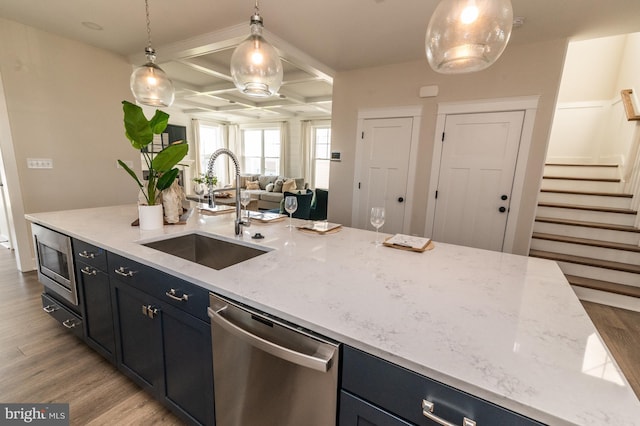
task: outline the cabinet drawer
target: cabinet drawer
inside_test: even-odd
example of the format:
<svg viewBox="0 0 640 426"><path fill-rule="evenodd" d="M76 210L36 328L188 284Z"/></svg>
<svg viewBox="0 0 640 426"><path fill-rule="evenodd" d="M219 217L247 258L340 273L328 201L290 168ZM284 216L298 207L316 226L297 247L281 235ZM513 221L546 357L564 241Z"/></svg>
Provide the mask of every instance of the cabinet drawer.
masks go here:
<svg viewBox="0 0 640 426"><path fill-rule="evenodd" d="M139 289L144 292L176 307L208 323L209 319L207 314L208 300L208 291L202 288L173 276L112 253L108 253L108 268L110 277Z"/></svg>
<svg viewBox="0 0 640 426"><path fill-rule="evenodd" d="M106 271L107 267L107 260L106 251L103 249L80 240L73 239L74 258L78 261L80 261L103 271Z"/></svg>
<svg viewBox="0 0 640 426"><path fill-rule="evenodd" d="M59 302L45 293L41 295L43 310L54 318L72 333L82 339L83 337L83 323L82 319Z"/></svg>
<svg viewBox="0 0 640 426"><path fill-rule="evenodd" d="M413 426L413 425L345 391L341 391L340 400L340 410L338 426Z"/></svg>
<svg viewBox="0 0 640 426"><path fill-rule="evenodd" d="M496 424L532 426L543 424L466 393L356 349L344 346L342 385L344 389L416 425L433 425L434 423L423 415L422 402L426 399L434 404L434 414L454 424L462 424L464 417L475 421L479 425Z"/></svg>

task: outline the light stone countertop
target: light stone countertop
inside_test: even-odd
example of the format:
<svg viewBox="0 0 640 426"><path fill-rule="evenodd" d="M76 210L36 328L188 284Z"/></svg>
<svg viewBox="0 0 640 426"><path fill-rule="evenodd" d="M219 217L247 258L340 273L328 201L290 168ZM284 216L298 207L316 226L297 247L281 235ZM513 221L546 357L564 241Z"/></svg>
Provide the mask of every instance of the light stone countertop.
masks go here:
<svg viewBox="0 0 640 426"><path fill-rule="evenodd" d="M253 223L240 238L233 235L233 214L206 217L195 212L185 225L171 225L157 231L143 231L129 225L137 216L135 205L27 214L27 219L186 280L402 366L542 422L554 425L640 425L640 404L556 263L551 261L434 242L435 248L422 254L372 245L376 233L346 227L334 234L313 235L285 228L286 221L267 224ZM251 260L217 271L140 245L140 243L195 232L274 249ZM257 241L248 237L258 231L266 237Z"/></svg>

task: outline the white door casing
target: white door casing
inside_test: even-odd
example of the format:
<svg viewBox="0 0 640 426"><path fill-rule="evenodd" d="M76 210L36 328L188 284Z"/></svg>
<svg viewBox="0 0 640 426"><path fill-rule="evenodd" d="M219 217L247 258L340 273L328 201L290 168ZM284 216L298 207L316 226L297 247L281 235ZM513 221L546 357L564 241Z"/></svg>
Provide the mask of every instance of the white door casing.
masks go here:
<svg viewBox="0 0 640 426"><path fill-rule="evenodd" d="M416 165L416 156L421 114L421 107L397 107L399 108L364 110L359 111L358 130L356 148L352 210L352 226L364 229L373 229L369 222L370 208L374 206L384 206L386 210L386 219L381 231L387 233L409 233Z"/></svg>
<svg viewBox="0 0 640 426"><path fill-rule="evenodd" d="M433 232L432 239L439 241L502 252L518 150L524 117L524 111L454 114L446 116Z"/></svg>
<svg viewBox="0 0 640 426"><path fill-rule="evenodd" d="M436 206L435 197L441 170L440 165L443 144L441 140L445 127L447 115L459 114L511 111L524 111L524 117L520 142L518 150L509 207L510 211L505 228L502 252L512 252L516 236L515 232L522 199L522 191L524 183L536 114L539 100L539 96L522 97L493 99L478 101L443 103L439 104L434 140L434 145L429 186L427 197L427 207L425 223L425 236L433 236ZM533 228L533 222L530 223L529 235Z"/></svg>

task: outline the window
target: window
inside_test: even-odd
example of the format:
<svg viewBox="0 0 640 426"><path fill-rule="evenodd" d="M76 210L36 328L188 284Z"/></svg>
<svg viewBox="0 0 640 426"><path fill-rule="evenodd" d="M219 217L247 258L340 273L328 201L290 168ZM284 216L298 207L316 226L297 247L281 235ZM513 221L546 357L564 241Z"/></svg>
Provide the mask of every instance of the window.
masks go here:
<svg viewBox="0 0 640 426"><path fill-rule="evenodd" d="M243 152L241 168L245 174L279 175L281 171L280 169L281 161L280 155L281 149L280 134L280 130L276 128L252 129L242 129L242 152Z"/></svg>
<svg viewBox="0 0 640 426"><path fill-rule="evenodd" d="M314 149L313 150L313 184L315 188L320 188L329 189L330 153L331 128L327 126L322 127L313 127L312 136Z"/></svg>
<svg viewBox="0 0 640 426"><path fill-rule="evenodd" d="M218 149L224 147L222 131L221 126L213 124L207 124L199 123L198 128L199 137L197 142L198 146L197 173L207 173L208 162L212 154ZM219 179L225 180L226 172L225 163L221 161L216 161L214 173Z"/></svg>

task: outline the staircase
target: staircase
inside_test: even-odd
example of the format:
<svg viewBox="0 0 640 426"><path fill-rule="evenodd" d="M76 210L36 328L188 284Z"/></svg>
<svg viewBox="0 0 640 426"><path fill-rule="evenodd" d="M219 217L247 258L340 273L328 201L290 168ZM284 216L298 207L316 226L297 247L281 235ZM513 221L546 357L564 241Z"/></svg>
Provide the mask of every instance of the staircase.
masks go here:
<svg viewBox="0 0 640 426"><path fill-rule="evenodd" d="M556 260L580 299L633 310L640 311L640 230L633 226L637 213L630 208L633 195L623 193L617 165L546 164L531 242L530 256Z"/></svg>

